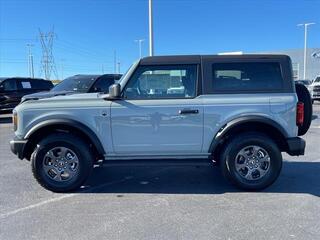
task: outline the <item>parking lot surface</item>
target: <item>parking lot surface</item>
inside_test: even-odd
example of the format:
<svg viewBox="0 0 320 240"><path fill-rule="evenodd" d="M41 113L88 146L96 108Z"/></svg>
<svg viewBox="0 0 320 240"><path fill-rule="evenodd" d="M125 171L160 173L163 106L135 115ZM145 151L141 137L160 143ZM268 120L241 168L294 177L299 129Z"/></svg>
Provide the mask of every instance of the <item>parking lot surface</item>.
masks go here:
<svg viewBox="0 0 320 240"><path fill-rule="evenodd" d="M320 103L314 104L314 115L312 125L309 131L304 137L307 141L306 156L292 157L284 154L283 170L278 180L269 188L260 192L243 192L229 185L222 177L217 167L118 167L95 168L91 177L84 188L78 192L66 194L58 194L47 191L38 185L32 175L29 161L19 161L10 151L8 142L13 136L10 114L0 115L0 239L163 239L320 239Z"/></svg>

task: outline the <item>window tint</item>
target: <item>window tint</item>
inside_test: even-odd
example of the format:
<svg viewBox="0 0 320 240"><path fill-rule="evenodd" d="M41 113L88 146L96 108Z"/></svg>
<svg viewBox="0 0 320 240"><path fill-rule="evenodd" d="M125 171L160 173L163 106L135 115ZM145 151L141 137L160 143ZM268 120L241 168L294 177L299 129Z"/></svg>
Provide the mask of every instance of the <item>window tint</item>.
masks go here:
<svg viewBox="0 0 320 240"><path fill-rule="evenodd" d="M52 91L72 91L77 92L84 93L88 92L92 85L96 79L96 77L95 76L77 75L65 79L53 88Z"/></svg>
<svg viewBox="0 0 320 240"><path fill-rule="evenodd" d="M5 80L3 83L3 86L5 91L15 91L17 90L17 86L16 81L15 79L7 79L9 80Z"/></svg>
<svg viewBox="0 0 320 240"><path fill-rule="evenodd" d="M213 71L213 90L218 91L233 91L235 92L240 91L261 90L259 91L272 90L278 90L282 88L283 81L281 73L280 65L278 63L266 62L257 62L253 63L247 62L242 63L216 63L212 65Z"/></svg>
<svg viewBox="0 0 320 240"><path fill-rule="evenodd" d="M139 67L127 84L125 89L123 93L124 98L133 99L147 99L170 98L192 98L196 96L197 65L171 65L169 66L143 66Z"/></svg>
<svg viewBox="0 0 320 240"><path fill-rule="evenodd" d="M94 83L93 89L92 87L92 92L109 92L109 89L110 85L114 84L114 82L115 82L113 78L101 77Z"/></svg>
<svg viewBox="0 0 320 240"><path fill-rule="evenodd" d="M31 85L33 89L42 90L48 90L52 88L53 86L52 82L44 80L31 80Z"/></svg>

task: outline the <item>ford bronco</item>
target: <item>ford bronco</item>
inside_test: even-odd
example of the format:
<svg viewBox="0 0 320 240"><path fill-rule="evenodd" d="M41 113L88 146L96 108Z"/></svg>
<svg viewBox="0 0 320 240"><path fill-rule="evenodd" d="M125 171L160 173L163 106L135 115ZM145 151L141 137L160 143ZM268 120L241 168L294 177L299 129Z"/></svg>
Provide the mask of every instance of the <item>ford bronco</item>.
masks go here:
<svg viewBox="0 0 320 240"><path fill-rule="evenodd" d="M15 107L13 114L15 137L10 143L12 152L22 159L30 160L34 176L44 188L57 192L64 192L78 189L89 176L94 165L102 161L106 164L116 162L120 164L137 161L156 163L176 163L191 162L197 164L204 162L216 162L221 168L223 175L234 184L242 189L257 190L265 188L273 183L279 175L282 165L282 151L292 155L304 155L305 141L298 136L306 133L310 125L312 108L310 109L311 100L307 90L300 86L296 87L293 80L290 57L283 55L187 55L185 56L159 56L143 58L134 63L118 83L111 86L109 93L87 93L28 100Z"/></svg>

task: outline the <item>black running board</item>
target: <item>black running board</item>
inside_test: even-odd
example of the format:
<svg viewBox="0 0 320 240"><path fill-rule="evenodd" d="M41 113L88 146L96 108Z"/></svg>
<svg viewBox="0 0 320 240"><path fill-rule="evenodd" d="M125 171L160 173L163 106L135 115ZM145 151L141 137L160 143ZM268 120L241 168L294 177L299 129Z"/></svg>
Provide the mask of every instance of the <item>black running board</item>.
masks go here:
<svg viewBox="0 0 320 240"><path fill-rule="evenodd" d="M144 159L140 160L105 160L100 163L101 165L106 166L158 166L212 166L216 165L216 162L212 160L206 159L184 159L186 160L177 159L169 160L171 159L157 160L153 159L151 160L147 160Z"/></svg>

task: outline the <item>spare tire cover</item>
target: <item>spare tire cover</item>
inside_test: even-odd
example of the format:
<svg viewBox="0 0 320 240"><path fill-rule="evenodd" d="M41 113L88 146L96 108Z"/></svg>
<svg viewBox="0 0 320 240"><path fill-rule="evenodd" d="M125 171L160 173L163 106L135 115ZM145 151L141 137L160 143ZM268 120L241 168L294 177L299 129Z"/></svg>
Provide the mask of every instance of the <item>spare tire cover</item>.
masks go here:
<svg viewBox="0 0 320 240"><path fill-rule="evenodd" d="M311 96L307 88L302 84L296 83L295 85L296 89L296 93L299 101L304 103L304 121L302 125L300 126L298 126L298 135L301 136L305 134L308 130L311 124L312 118L313 113Z"/></svg>

